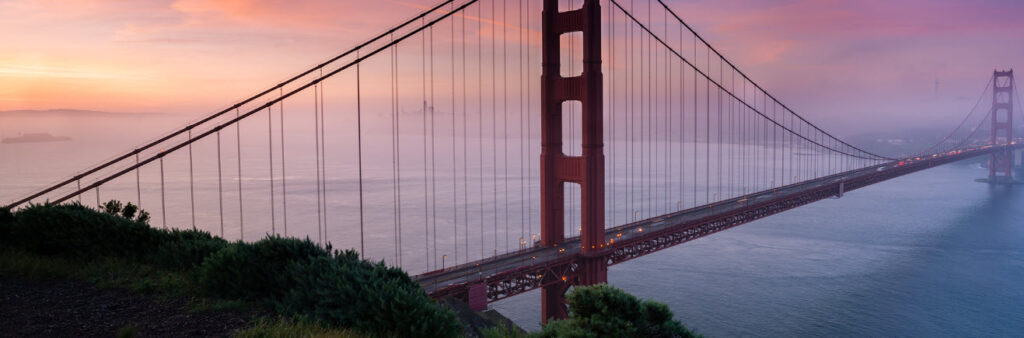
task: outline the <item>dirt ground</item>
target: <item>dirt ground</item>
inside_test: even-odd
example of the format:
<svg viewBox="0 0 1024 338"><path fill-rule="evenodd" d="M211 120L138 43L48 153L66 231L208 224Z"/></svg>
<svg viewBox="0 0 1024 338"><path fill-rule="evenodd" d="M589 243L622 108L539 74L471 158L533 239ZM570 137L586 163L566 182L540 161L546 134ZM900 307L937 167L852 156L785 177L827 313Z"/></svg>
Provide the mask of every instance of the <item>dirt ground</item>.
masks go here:
<svg viewBox="0 0 1024 338"><path fill-rule="evenodd" d="M184 299L161 300L132 293L124 290L99 289L88 283L70 280L32 280L0 276L0 336L7 337L110 337L115 335L119 329L132 325L139 337L220 337L229 336L236 330L250 326L253 318L259 314L255 311L247 310L190 311Z"/></svg>

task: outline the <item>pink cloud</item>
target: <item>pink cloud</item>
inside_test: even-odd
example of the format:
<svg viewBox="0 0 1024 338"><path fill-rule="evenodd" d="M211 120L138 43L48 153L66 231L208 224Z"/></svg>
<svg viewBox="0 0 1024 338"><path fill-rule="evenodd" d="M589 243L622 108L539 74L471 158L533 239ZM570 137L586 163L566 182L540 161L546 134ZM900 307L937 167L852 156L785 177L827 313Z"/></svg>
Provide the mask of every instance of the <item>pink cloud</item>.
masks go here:
<svg viewBox="0 0 1024 338"><path fill-rule="evenodd" d="M88 97L116 97L121 110L205 110L262 88L357 43L437 3L433 0L394 0L390 1L180 0L126 1L66 0L57 5L47 0L9 0L0 2L0 28L6 33L0 56L5 68L27 74L25 70L55 69L68 74L88 74L92 79L63 78L59 82L0 79L0 92L29 108L51 108L55 98L72 98L61 104L77 108L108 109L101 106L78 107L74 102L103 105L111 100L84 100ZM1024 11L1022 2L1003 0L967 1L796 0L774 1L745 0L668 0L668 4L741 68L791 106L827 123L854 124L873 113L903 117L910 123L925 111L936 116L955 116L959 103L952 98L975 95L978 85L994 67L1009 67L1024 60L1024 48L1016 35L1024 29L1024 22L1013 17ZM464 14L472 38L502 36L501 27L509 29L510 47L519 39L517 17L502 23L479 17L475 6ZM943 96L935 99L933 81L941 79ZM540 42L538 30L525 32L535 46ZM483 1L486 18L494 2ZM539 26L539 17L532 18L534 28ZM162 97L169 92L182 99ZM130 83L123 74L132 74Z"/></svg>

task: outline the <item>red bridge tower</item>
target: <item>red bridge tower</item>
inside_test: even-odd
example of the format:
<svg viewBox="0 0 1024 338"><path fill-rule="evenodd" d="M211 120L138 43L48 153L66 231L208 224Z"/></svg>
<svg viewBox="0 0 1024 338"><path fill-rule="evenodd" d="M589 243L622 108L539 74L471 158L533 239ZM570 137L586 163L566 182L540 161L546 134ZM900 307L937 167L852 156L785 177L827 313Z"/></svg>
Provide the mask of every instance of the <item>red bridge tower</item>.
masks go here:
<svg viewBox="0 0 1024 338"><path fill-rule="evenodd" d="M588 285L607 282L607 263L603 260L604 240L604 192L603 115L603 81L601 69L601 25L599 0L584 0L581 8L563 12L559 11L557 0L544 0L542 18L542 129L541 178L541 244L548 247L562 245L565 239L564 228L565 206L564 183L575 183L581 186L581 229L582 255L576 278L542 288L542 318L565 318L567 314L565 293L572 284ZM565 101L579 101L582 105L582 156L568 156L563 151L562 106ZM582 74L578 76L561 77L560 40L562 33L582 32L583 58Z"/></svg>
<svg viewBox="0 0 1024 338"><path fill-rule="evenodd" d="M1012 69L1008 71L994 71L993 81L992 126L990 145L1004 145L1013 142L1013 97L1015 82ZM989 183L1013 183L1013 177L1014 155L1013 150L1007 150L993 153L990 160L990 167Z"/></svg>

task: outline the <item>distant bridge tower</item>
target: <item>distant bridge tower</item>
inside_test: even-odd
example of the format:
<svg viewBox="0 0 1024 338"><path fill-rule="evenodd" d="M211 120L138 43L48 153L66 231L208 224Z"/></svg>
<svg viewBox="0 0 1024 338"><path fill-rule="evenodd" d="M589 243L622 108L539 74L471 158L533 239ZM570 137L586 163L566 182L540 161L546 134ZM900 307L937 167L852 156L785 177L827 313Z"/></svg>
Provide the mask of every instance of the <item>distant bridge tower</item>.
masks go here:
<svg viewBox="0 0 1024 338"><path fill-rule="evenodd" d="M992 127L990 145L1003 145L1013 142L1013 97L1015 82L1012 69L1007 71L995 71L993 78ZM990 160L990 167L989 183L1013 183L1014 151L1008 150L993 153Z"/></svg>
<svg viewBox="0 0 1024 338"><path fill-rule="evenodd" d="M607 282L607 265L601 257L604 250L604 192L603 115L603 82L601 68L601 28L600 5L598 0L584 0L581 8L564 12L559 11L557 0L544 0L542 18L542 127L541 180L541 244L547 248L564 244L565 183L578 183L581 188L581 238L582 252L576 278L570 279L561 276L562 281L542 287L542 317L545 322L550 318L565 318L567 314L565 293L572 284L588 285ZM578 101L582 103L582 156L567 156L563 150L562 120L563 102ZM582 32L583 58L582 74L578 76L561 77L560 38L563 33Z"/></svg>

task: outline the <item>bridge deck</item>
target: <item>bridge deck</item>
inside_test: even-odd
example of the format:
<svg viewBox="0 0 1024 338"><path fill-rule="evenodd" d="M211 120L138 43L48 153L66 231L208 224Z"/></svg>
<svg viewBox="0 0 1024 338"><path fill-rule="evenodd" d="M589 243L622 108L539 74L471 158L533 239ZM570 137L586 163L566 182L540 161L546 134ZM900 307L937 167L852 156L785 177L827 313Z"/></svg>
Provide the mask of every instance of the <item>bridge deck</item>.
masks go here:
<svg viewBox="0 0 1024 338"><path fill-rule="evenodd" d="M1018 149L1021 145L987 146L899 161L863 168L747 195L636 222L607 229L603 255L611 265L635 258L761 218L823 199L839 195L840 190L849 191L886 180L933 167L991 153L1005 148ZM581 249L579 238L574 236L561 245L552 247L534 247L419 275L414 277L434 298L449 295L467 299L470 285L486 285L487 302L504 299L548 284L571 281L574 277Z"/></svg>

